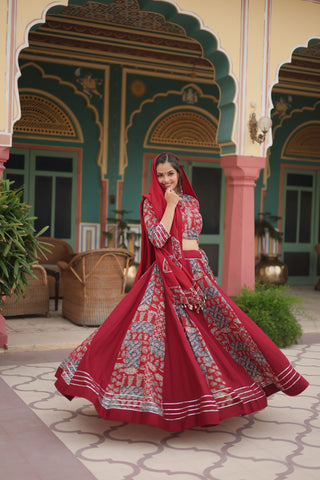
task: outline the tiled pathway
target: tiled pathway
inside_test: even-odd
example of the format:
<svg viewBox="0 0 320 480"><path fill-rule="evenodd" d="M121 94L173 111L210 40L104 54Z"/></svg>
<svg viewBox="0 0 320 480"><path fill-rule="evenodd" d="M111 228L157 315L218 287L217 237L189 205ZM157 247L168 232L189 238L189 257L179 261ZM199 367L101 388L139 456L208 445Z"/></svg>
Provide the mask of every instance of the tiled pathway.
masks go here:
<svg viewBox="0 0 320 480"><path fill-rule="evenodd" d="M33 330L33 341L38 334L35 345L28 341L23 346L21 325L10 323L21 339L0 357L0 479L14 480L141 480L318 480L320 476L320 377L319 373L320 351L319 318L314 319L314 330L304 336L301 344L288 348L284 352L297 369L309 380L310 386L302 395L292 398L279 393L271 397L267 408L258 413L226 420L216 427L192 429L177 433L168 433L153 427L102 420L97 416L93 407L86 400L78 399L69 402L54 390L54 373L59 363L69 352L71 343L79 344L79 335L88 336L91 330L77 327L79 333L77 337L65 326L60 341L57 332L52 331L39 345L42 326L36 322L29 327ZM63 319L57 318L57 322L63 324Z"/></svg>
<svg viewBox="0 0 320 480"><path fill-rule="evenodd" d="M301 373L307 376L311 385L301 396L291 398L279 393L270 399L270 406L259 413L227 420L218 426L204 429L198 428L171 434L156 428L101 420L86 400L75 399L71 403L55 391L53 383L55 370L61 357L68 353L63 351L9 353L2 359L0 370L1 407L0 411L1 429L1 477L9 480L58 479L67 478L71 479L154 480L194 480L198 479L225 480L286 480L318 480L320 475L320 431L319 412L320 406L318 365L320 361L320 345L299 345L284 351ZM48 477L46 470L54 465L54 469Z"/></svg>

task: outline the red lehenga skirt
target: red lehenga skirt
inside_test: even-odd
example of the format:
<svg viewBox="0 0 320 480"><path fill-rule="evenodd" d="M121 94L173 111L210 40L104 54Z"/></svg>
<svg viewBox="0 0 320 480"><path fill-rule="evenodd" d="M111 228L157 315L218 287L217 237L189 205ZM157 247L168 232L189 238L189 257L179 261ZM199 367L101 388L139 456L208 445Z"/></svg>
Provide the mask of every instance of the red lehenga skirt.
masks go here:
<svg viewBox="0 0 320 480"><path fill-rule="evenodd" d="M94 332L63 361L56 373L56 388L70 400L75 396L86 398L93 403L99 415L105 419L153 425L169 431L177 431L197 426L218 425L222 419L238 415L245 415L263 408L267 405L267 396L280 390L289 395L297 395L307 387L308 383L293 367L278 348L217 286L203 251L184 252L194 279L205 292L206 298L204 309L200 313L172 305L164 289L158 267L155 263L140 279L101 326Z"/></svg>

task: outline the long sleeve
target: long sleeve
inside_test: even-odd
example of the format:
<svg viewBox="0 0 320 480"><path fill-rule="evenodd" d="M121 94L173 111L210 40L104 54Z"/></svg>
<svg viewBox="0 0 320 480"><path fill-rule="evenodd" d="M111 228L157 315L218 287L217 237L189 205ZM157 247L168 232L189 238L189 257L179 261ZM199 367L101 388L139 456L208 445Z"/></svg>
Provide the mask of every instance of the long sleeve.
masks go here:
<svg viewBox="0 0 320 480"><path fill-rule="evenodd" d="M170 236L170 234L165 228L163 224L159 222L156 216L151 203L146 199L143 205L143 215L145 224L150 242L157 248L162 248L165 244Z"/></svg>

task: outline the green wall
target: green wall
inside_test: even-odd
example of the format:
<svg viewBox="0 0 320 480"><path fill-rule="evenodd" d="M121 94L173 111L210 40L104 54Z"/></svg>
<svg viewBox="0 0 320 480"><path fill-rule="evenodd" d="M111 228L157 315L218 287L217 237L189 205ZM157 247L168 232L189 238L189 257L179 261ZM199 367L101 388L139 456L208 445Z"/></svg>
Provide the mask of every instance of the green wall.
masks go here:
<svg viewBox="0 0 320 480"><path fill-rule="evenodd" d="M81 210L81 222L99 222L100 201L99 197L100 187L100 171L96 163L98 151L98 140L99 130L95 122L94 113L88 106L85 97L76 93L82 92L82 86L77 80L75 73L78 65L70 66L52 63L32 62L42 68L43 72L31 64L22 70L22 74L19 80L19 89L32 88L36 90L34 93L39 95L43 92L43 97L47 93L56 97L71 110L79 122L83 135L84 140L83 144L79 142L62 141L54 138L41 140L29 138L27 134L22 138L19 136L13 136L13 142L17 144L22 143L52 146L81 148L83 150L82 161L82 187ZM98 97L91 100L98 110L100 116L102 113L102 100ZM95 71L96 75L103 79L103 71ZM22 60L21 67L25 63L30 63Z"/></svg>
<svg viewBox="0 0 320 480"><path fill-rule="evenodd" d="M273 142L269 154L270 176L267 182L267 188L264 206L264 211L277 215L279 208L279 202L281 166L283 163L308 166L309 165L315 165L315 161L307 158L296 160L281 159L281 152L284 145L292 131L302 125L306 122L319 121L320 117L320 107L319 100L311 97L294 95L287 95L278 93L273 95L273 103L275 107L272 111L271 118L272 116ZM255 215L257 215L261 208L261 190L263 187L263 171L256 183L255 196ZM281 102L286 104L286 113L282 117L278 112L276 106L278 101L282 98Z"/></svg>
<svg viewBox="0 0 320 480"><path fill-rule="evenodd" d="M12 140L17 144L22 143L52 146L76 147L83 149L81 199L81 222L99 222L100 206L100 169L97 165L99 146L98 140L100 132L97 122L101 124L103 132L108 136L107 156L108 168L106 177L109 181L109 194L117 194L117 181L122 179L119 174L120 130L121 124L123 71L120 65L110 65L110 95L107 104L109 106L108 119L103 118L104 110L105 70L105 64L102 69L81 66L47 62L39 62L35 59L31 63L25 59L21 61L22 75L19 81L19 89L35 88L38 95L46 96L46 93L58 99L71 110L79 123L84 137L84 143L52 139L33 139L27 135L23 138L17 136ZM143 144L149 126L155 117L169 108L183 105L181 91L189 83L179 80L139 74L128 74L126 79L125 118L127 126L131 120L132 124L128 131L128 142L126 146L128 157L128 165L125 171L122 204L122 208L132 211L132 218L139 218L139 206L142 192L143 154L147 152L155 153L157 149L144 149ZM204 83L199 85L204 95L208 95L214 99L199 97L196 106L212 115L219 121L219 112L218 107L219 91L217 85ZM85 94L83 79L88 72L97 80L97 93L91 93L91 97ZM145 86L145 92L140 97L131 92L131 83L139 79ZM109 202L109 217L116 206ZM143 102L155 98L152 102ZM207 154L203 157L213 157ZM30 64L23 68L26 63Z"/></svg>

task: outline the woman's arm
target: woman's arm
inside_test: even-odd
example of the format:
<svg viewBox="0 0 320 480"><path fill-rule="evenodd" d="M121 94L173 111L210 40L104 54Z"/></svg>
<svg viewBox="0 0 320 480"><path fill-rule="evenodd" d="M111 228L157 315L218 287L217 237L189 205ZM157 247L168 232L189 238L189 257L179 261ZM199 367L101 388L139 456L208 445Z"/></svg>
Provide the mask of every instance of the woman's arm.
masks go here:
<svg viewBox="0 0 320 480"><path fill-rule="evenodd" d="M161 222L164 226L168 232L170 232L172 225L173 222L176 205L178 204L180 198L179 197L175 192L170 190L171 189L167 189L165 193L165 199L167 203L167 205L165 211L161 220Z"/></svg>
<svg viewBox="0 0 320 480"><path fill-rule="evenodd" d="M154 246L158 248L162 248L167 241L170 236L170 232L173 221L174 216L175 208L181 198L174 192L170 192L169 189L165 193L165 197L167 204L165 211L162 218L159 223L157 218L153 209L152 205L149 200L145 199L143 206L143 215L146 228L148 233L148 237L151 242Z"/></svg>
<svg viewBox="0 0 320 480"><path fill-rule="evenodd" d="M170 232L166 230L166 229L162 223L158 221L151 203L146 199L143 205L143 216L149 240L155 247L159 248L163 247L166 242L170 236Z"/></svg>

